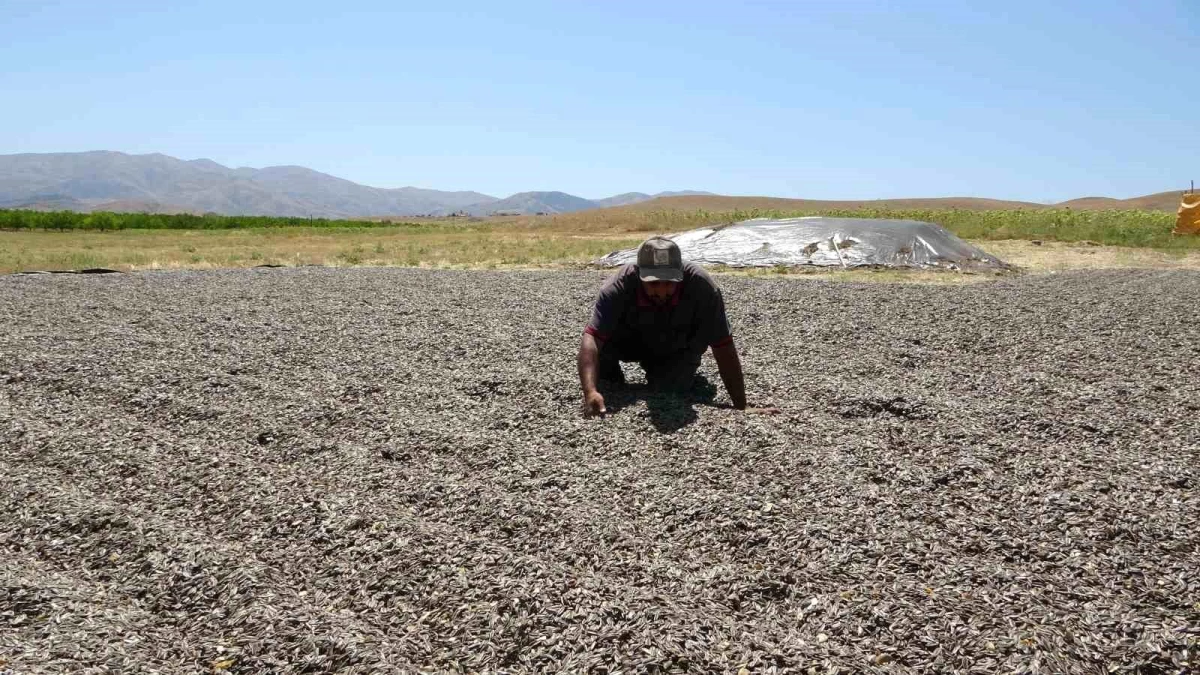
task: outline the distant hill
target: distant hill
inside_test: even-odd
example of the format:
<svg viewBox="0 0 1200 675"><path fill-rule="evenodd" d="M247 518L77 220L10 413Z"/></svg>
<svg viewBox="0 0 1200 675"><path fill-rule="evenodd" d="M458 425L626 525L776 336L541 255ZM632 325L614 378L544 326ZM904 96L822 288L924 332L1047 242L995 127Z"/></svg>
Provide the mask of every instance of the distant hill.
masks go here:
<svg viewBox="0 0 1200 675"><path fill-rule="evenodd" d="M1105 197L1087 197L1075 199L1060 203L1054 206L1083 210L1126 209L1160 210L1173 212L1178 209L1183 191L1169 191L1127 199L1117 199Z"/></svg>
<svg viewBox="0 0 1200 675"><path fill-rule="evenodd" d="M1119 199L1104 197L1084 197L1070 200L1057 204L1054 206L1083 210L1093 210L1118 209L1123 207L1124 201Z"/></svg>
<svg viewBox="0 0 1200 675"><path fill-rule="evenodd" d="M911 209L942 209L957 208L979 210L1030 208L1046 208L1046 205L1029 202L1011 201L961 197L913 199L857 200L809 200L754 196L687 195L683 196L662 197L638 203L628 208L646 210L703 210L724 211L756 209L790 211L858 209L864 208Z"/></svg>
<svg viewBox="0 0 1200 675"><path fill-rule="evenodd" d="M596 207L603 208L608 208L638 203L654 199L654 197L644 193L634 192L620 194L607 198L598 200L594 200Z"/></svg>
<svg viewBox="0 0 1200 675"><path fill-rule="evenodd" d="M552 191L520 192L504 199L483 204L468 206L465 210L473 215L506 214L506 213L531 214L541 213L554 214L584 210L596 207L595 203L589 200L562 192Z"/></svg>
<svg viewBox="0 0 1200 675"><path fill-rule="evenodd" d="M39 211L71 211L86 212L91 210L91 205L73 198L55 194L44 194L29 197L22 199L0 200L0 209L23 209Z"/></svg>
<svg viewBox="0 0 1200 675"><path fill-rule="evenodd" d="M1180 204L1182 191L1168 191L1124 200L1113 200L1119 203L1115 205L1094 206L1090 208L1112 208L1158 210L1176 212Z"/></svg>
<svg viewBox="0 0 1200 675"><path fill-rule="evenodd" d="M699 191L678 191L674 192L661 192L654 195L637 192L625 193L604 199L594 200L596 207L603 208L622 206L639 203L658 198L665 197L688 195L701 196L717 196L712 193Z"/></svg>
<svg viewBox="0 0 1200 675"><path fill-rule="evenodd" d="M132 155L116 152L98 152L0 155L0 204L13 208L66 208L70 210L112 209L161 212L212 212L231 215L257 215L343 217L374 215L415 215L488 202L497 198L477 192L448 192L407 187L391 189L369 187L299 166L232 169L206 159L186 161L160 154Z"/></svg>
<svg viewBox="0 0 1200 675"><path fill-rule="evenodd" d="M956 209L979 210L1070 208L1082 210L1129 209L1160 210L1174 212L1178 207L1182 191L1170 191L1128 199L1116 199L1100 197L1088 197L1055 204L1050 204L969 197L914 198L871 200L814 200L751 196L725 196L719 195L663 197L638 202L624 207L642 210L696 210L727 211L752 209L790 211L843 210L871 208L906 210L933 209Z"/></svg>
<svg viewBox="0 0 1200 675"><path fill-rule="evenodd" d="M801 210L876 208L907 209L944 208L979 209L1049 208L1046 204L967 197L854 201L808 200L750 196L727 196L691 191L657 193L629 192L594 200L556 191L522 192L503 199L472 191L444 191L407 187L389 189L370 187L300 166L244 167L230 168L208 159L182 160L161 154L134 155L108 151L0 155L0 208L85 211L102 210L165 213L215 213L227 215L264 215L337 218L465 214L481 216L497 214L559 214L603 208L718 210L754 209ZM1132 208L1174 211L1178 205L1180 192L1166 192L1129 199L1087 197L1054 205L1080 209Z"/></svg>
<svg viewBox="0 0 1200 675"><path fill-rule="evenodd" d="M275 166L258 169L246 167L230 168L208 159L182 160L160 154L134 155L109 151L0 155L0 207L81 211L104 210L167 213L185 212L242 215L311 216L337 218L384 216L514 213L563 213L648 200L658 196L685 193L627 193L606 199L590 200L561 192L522 192L503 199L472 191L444 191L407 187L389 189L366 186L300 166Z"/></svg>
<svg viewBox="0 0 1200 675"><path fill-rule="evenodd" d="M653 195L637 192L626 193L603 199L591 200L556 191L547 192L525 192L516 194L502 200L494 201L468 206L461 210L473 215L512 214L557 214L639 203L655 199L661 196L684 194L703 195L712 193L696 192L666 192Z"/></svg>

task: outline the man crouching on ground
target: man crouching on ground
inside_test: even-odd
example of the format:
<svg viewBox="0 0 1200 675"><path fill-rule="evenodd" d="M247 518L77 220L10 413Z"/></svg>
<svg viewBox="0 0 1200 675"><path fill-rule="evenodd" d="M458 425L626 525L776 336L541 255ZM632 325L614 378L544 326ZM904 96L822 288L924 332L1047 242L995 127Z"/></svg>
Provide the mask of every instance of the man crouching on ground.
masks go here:
<svg viewBox="0 0 1200 675"><path fill-rule="evenodd" d="M599 291L591 319L584 332L577 359L585 416L602 415L606 412L604 398L596 387L599 378L618 385L625 384L620 362L638 362L645 371L648 385L654 390L685 391L692 387L704 352L711 347L722 380L735 408L752 412L779 412L773 408L747 408L742 369L725 310L722 294L710 276L699 266L682 260L680 249L672 240L654 236L639 247L636 264L627 264L614 274Z"/></svg>

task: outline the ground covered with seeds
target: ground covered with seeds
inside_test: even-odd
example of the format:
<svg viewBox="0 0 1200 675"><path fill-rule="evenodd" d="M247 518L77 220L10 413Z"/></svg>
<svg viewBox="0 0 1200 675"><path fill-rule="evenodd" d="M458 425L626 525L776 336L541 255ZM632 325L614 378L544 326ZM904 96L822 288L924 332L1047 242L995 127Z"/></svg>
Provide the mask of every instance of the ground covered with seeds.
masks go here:
<svg viewBox="0 0 1200 675"><path fill-rule="evenodd" d="M782 408L776 417L733 411L709 355L701 370L712 382L681 398L649 394L631 367L629 389L609 392L606 419L582 419L574 354L603 272L496 272L294 268L88 276L0 277L0 670L16 673L508 672L1196 672L1200 613L1200 274L1179 271L1103 272L1010 278L964 286L835 283L792 278L719 277L746 370L750 403Z"/></svg>

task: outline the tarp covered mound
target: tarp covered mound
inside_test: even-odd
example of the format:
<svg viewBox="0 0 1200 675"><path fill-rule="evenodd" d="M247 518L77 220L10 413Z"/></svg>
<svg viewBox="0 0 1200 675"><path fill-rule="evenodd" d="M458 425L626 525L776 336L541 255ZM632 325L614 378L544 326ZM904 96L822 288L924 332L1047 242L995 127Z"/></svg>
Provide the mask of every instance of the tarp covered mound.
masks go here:
<svg viewBox="0 0 1200 675"><path fill-rule="evenodd" d="M670 236L679 245L683 258L702 265L723 265L732 267L813 266L912 268L981 271L1008 269L1006 263L967 243L937 224L910 220L803 217L784 219L752 219L722 227L698 229ZM636 248L611 253L597 260L600 265L617 266L636 261Z"/></svg>

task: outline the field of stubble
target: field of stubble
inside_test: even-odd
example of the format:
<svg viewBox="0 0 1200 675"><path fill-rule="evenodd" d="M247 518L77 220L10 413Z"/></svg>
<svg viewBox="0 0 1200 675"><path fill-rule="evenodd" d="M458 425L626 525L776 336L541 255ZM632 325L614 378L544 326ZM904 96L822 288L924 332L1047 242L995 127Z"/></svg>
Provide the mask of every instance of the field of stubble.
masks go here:
<svg viewBox="0 0 1200 675"><path fill-rule="evenodd" d="M0 669L15 673L530 672L1186 672L1197 667L1200 618L1200 273L1183 271L1096 272L1012 278L963 286L834 283L801 279L720 278L743 359L751 403L782 407L778 417L749 416L731 409L710 356L702 367L714 386L683 398L653 396L637 387L608 393L607 419L581 419L573 356L602 273L293 268L91 276L0 276Z"/></svg>

